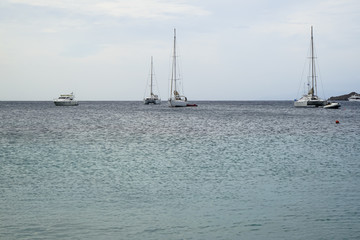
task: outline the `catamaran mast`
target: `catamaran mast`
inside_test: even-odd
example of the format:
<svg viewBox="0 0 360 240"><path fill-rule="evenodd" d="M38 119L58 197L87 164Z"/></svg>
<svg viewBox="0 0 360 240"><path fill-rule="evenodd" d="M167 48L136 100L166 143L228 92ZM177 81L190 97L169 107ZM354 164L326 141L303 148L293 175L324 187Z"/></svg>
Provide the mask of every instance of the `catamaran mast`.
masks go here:
<svg viewBox="0 0 360 240"><path fill-rule="evenodd" d="M315 91L316 87L315 64L314 50L313 37L313 26L311 26L311 60L312 76L311 74L312 80L312 95L317 94Z"/></svg>
<svg viewBox="0 0 360 240"><path fill-rule="evenodd" d="M151 56L151 79L150 92L150 96L153 96L153 56Z"/></svg>
<svg viewBox="0 0 360 240"><path fill-rule="evenodd" d="M170 97L172 97L173 91L173 84L174 86L174 93L176 90L176 29L174 29L174 36L173 53L173 62L172 69L171 86L171 93Z"/></svg>

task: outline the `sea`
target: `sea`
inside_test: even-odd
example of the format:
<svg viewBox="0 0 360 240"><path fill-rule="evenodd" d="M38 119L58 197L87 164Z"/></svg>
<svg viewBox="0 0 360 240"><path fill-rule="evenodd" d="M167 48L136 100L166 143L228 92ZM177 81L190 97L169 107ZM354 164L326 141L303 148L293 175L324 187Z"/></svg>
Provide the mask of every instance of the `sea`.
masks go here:
<svg viewBox="0 0 360 240"><path fill-rule="evenodd" d="M81 102L75 107L57 107L51 102L4 102L0 103L0 239L144 239L148 240L189 239L256 239L360 239L360 103L343 101L341 109L303 108L293 108L293 101L198 101L198 107L178 108L169 108L165 101L160 105L144 105L140 102L113 101Z"/></svg>

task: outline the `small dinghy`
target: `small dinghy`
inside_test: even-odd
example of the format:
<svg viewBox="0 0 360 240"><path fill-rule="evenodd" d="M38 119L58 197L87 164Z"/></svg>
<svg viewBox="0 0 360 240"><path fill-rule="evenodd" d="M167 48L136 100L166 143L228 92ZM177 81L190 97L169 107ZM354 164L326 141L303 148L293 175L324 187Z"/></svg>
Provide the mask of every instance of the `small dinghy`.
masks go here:
<svg viewBox="0 0 360 240"><path fill-rule="evenodd" d="M335 102L332 102L327 104L322 108L331 109L338 109L341 105L339 103Z"/></svg>

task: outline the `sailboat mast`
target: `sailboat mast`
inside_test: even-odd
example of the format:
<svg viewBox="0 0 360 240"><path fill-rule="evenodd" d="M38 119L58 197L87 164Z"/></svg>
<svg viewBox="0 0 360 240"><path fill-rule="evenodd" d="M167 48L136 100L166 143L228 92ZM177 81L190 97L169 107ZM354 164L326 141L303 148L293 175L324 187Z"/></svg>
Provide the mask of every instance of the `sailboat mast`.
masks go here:
<svg viewBox="0 0 360 240"><path fill-rule="evenodd" d="M173 94L173 90L174 74L174 60L175 44L175 28L174 30L174 37L173 56L171 70L171 76L170 91L170 98L171 100Z"/></svg>
<svg viewBox="0 0 360 240"><path fill-rule="evenodd" d="M153 56L151 56L151 80L150 91L150 95L153 96Z"/></svg>
<svg viewBox="0 0 360 240"><path fill-rule="evenodd" d="M312 80L312 95L314 95L314 93L315 87L314 89L316 79L315 78L315 67L314 56L314 52L313 35L313 26L311 26L311 60L312 76L311 74Z"/></svg>
<svg viewBox="0 0 360 240"><path fill-rule="evenodd" d="M176 88L176 29L174 29L174 39L173 54L173 71L174 87L174 91L178 90Z"/></svg>

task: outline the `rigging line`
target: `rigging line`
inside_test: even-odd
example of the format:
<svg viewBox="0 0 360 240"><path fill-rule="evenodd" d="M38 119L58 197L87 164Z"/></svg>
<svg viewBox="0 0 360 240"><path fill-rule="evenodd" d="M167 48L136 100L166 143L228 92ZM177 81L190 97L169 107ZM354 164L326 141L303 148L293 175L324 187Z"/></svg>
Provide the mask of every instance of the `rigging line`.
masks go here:
<svg viewBox="0 0 360 240"><path fill-rule="evenodd" d="M317 60L318 62L317 67L319 75L318 73L318 79L320 79L320 82L322 90L323 98L326 99L327 99L326 95L325 94L325 90L322 79L322 75L321 73L319 60Z"/></svg>
<svg viewBox="0 0 360 240"><path fill-rule="evenodd" d="M304 80L304 75L306 67L307 63L308 65L308 61L307 58L309 57L305 57L304 65L303 65L301 77L299 82L299 86L298 88L297 95L295 96L299 96L299 93L301 90L303 83L307 84L308 82L308 77L305 78L305 83ZM310 50L310 47L308 47L308 51L307 52L311 51ZM300 96L302 96L301 94Z"/></svg>
<svg viewBox="0 0 360 240"><path fill-rule="evenodd" d="M155 74L155 70L153 70L153 76L155 84L154 84L156 87L156 91L157 89L156 96L157 94L159 98L161 98L161 94L160 93L159 88Z"/></svg>
<svg viewBox="0 0 360 240"><path fill-rule="evenodd" d="M152 64L151 64L150 68L149 72L150 71L147 77L147 80L145 88L144 97L144 99L147 95L147 90L150 85L150 89L151 89L151 85L149 84L149 80L151 83L152 73L153 68L152 70Z"/></svg>
<svg viewBox="0 0 360 240"><path fill-rule="evenodd" d="M153 93L153 55L151 58L151 64L150 79L150 94L152 97Z"/></svg>
<svg viewBox="0 0 360 240"><path fill-rule="evenodd" d="M320 67L320 62L317 56L317 52L315 46L314 47L314 56L317 60L316 59L317 63L316 65L318 74L317 79L319 79L320 80L321 88L323 96L321 96L325 99L326 99L325 90L323 83L322 78Z"/></svg>
<svg viewBox="0 0 360 240"><path fill-rule="evenodd" d="M172 71L171 71L169 71L168 74L168 98L169 100L171 97L171 93L170 88L172 79L171 78ZM172 65L172 50L169 56L169 65L168 69L170 69L171 70L172 68L171 69Z"/></svg>
<svg viewBox="0 0 360 240"><path fill-rule="evenodd" d="M147 87L148 84L146 84L143 96L144 99L146 97Z"/></svg>
<svg viewBox="0 0 360 240"><path fill-rule="evenodd" d="M144 99L146 96L146 94L149 83L149 75L148 75L145 88L144 93ZM151 75L151 71L150 69L150 73Z"/></svg>
<svg viewBox="0 0 360 240"><path fill-rule="evenodd" d="M181 87L181 92L182 90L181 94L185 96L184 89L183 79L182 68L182 63L181 58L182 57L178 56L178 71L179 87Z"/></svg>
<svg viewBox="0 0 360 240"><path fill-rule="evenodd" d="M156 76L155 72L155 68L154 67L152 68L153 72L152 71L153 79L153 85L155 85L157 90L157 91L155 95L159 95L158 96L160 99L161 97L158 85Z"/></svg>
<svg viewBox="0 0 360 240"><path fill-rule="evenodd" d="M181 44L179 44L179 40L177 38L176 40L176 58L177 76L178 76L177 81L179 89L177 89L181 91L180 94L181 95L185 96L184 90L182 66L181 55L180 57L179 53L182 53L181 46Z"/></svg>

